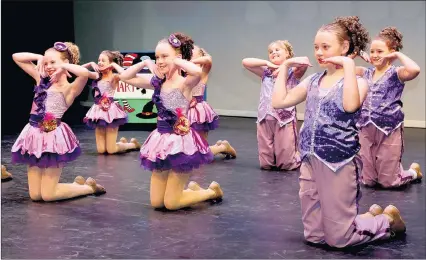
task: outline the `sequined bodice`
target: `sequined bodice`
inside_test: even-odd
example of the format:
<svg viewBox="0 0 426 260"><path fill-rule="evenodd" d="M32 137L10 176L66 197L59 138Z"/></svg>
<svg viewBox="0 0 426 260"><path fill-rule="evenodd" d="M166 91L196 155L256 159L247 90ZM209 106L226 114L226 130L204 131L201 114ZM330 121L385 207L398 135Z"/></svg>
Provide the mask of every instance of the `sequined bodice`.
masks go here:
<svg viewBox="0 0 426 260"><path fill-rule="evenodd" d="M203 96L205 91L206 86L205 84L200 82L197 86L192 89L192 96Z"/></svg>
<svg viewBox="0 0 426 260"><path fill-rule="evenodd" d="M112 84L111 85L111 81L98 81L97 83L97 87L98 87L102 96L105 92L106 93L108 97L113 97L115 93L115 90Z"/></svg>
<svg viewBox="0 0 426 260"><path fill-rule="evenodd" d="M368 68L365 72L364 77L367 81L369 86L368 94L362 106L361 118L358 122L358 126L361 127L366 125L371 122L383 132L388 135L401 124L404 122L404 114L402 110L402 106L403 104L401 100L402 93L405 86L398 78L397 67L392 65L375 83L373 79L375 68Z"/></svg>
<svg viewBox="0 0 426 260"><path fill-rule="evenodd" d="M343 105L343 86L344 80L342 79L329 89L324 89L320 88L320 81L325 72L323 73L316 73L312 78L309 84L304 117L305 121L300 131L300 150L302 158L310 154L318 156L331 169L335 171L349 161L358 153L360 146L358 139L358 131L355 124L356 120L361 111L350 113L345 112Z"/></svg>
<svg viewBox="0 0 426 260"><path fill-rule="evenodd" d="M178 108L181 108L184 115L185 114L186 116L189 106L189 102L179 89L174 89L171 91L167 92L163 90L161 92L160 96L165 108L169 110L174 111Z"/></svg>
<svg viewBox="0 0 426 260"><path fill-rule="evenodd" d="M68 108L65 98L62 92L55 91L50 89L46 90L47 95L46 100L45 99L46 112L51 113L57 118L61 118ZM38 114L36 111L37 107L35 103L33 101L31 112L31 114Z"/></svg>
<svg viewBox="0 0 426 260"><path fill-rule="evenodd" d="M283 109L274 109L272 106L272 95L275 83L275 79L272 75L272 71L266 69L263 74L261 87L260 94L260 99L258 109L258 114L257 123L259 123L263 120L269 115L273 117L278 120L280 127L294 120L296 116L296 110L295 106ZM299 84L299 80L296 78L292 69L288 69L287 89L289 90L293 88Z"/></svg>

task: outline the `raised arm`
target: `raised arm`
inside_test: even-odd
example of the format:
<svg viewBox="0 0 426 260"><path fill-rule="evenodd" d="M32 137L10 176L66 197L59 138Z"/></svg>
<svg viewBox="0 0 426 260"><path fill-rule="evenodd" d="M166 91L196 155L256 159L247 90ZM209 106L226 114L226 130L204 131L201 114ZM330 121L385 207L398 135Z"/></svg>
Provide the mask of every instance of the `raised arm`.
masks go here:
<svg viewBox="0 0 426 260"><path fill-rule="evenodd" d="M202 69L198 66L192 62L179 58L175 58L173 62L178 67L183 70L187 73L187 76L185 77L184 86L185 87L192 89L194 87L200 82L202 73Z"/></svg>
<svg viewBox="0 0 426 260"><path fill-rule="evenodd" d="M204 74L208 74L210 72L212 65L212 57L210 55L207 55L191 60L194 64L196 64L202 65L202 71Z"/></svg>
<svg viewBox="0 0 426 260"><path fill-rule="evenodd" d="M333 57L324 59L324 62L327 62L342 66L344 71L343 92L343 108L346 112L351 113L356 112L361 106L366 97L367 93L368 87L366 80L362 78L357 79L356 74L355 64L352 58L340 56Z"/></svg>
<svg viewBox="0 0 426 260"><path fill-rule="evenodd" d="M360 54L359 54L356 52L347 56L349 58L353 59L353 61L356 57L360 57L363 60L368 63L371 63L370 57L369 57L368 53L364 52L365 51L360 51ZM365 73L366 69L365 67L361 66L356 66L355 69L356 75L363 77Z"/></svg>
<svg viewBox="0 0 426 260"><path fill-rule="evenodd" d="M89 71L89 75L88 78L93 80L99 78L100 74L98 73L100 73L98 65L94 62L90 62L82 65L81 66L87 69L89 69L91 67L94 71L95 72Z"/></svg>
<svg viewBox="0 0 426 260"><path fill-rule="evenodd" d="M110 66L116 70L118 74L120 74L125 71L125 69L121 67L121 66L114 62L112 62L111 64L112 65Z"/></svg>
<svg viewBox="0 0 426 260"><path fill-rule="evenodd" d="M145 60L143 61L142 61L133 65L127 69L120 73L120 79L124 81L125 80L129 80L137 76L135 75L138 74L146 65L146 60Z"/></svg>
<svg viewBox="0 0 426 260"><path fill-rule="evenodd" d="M303 66L305 67L297 67L293 68L293 72L296 79L300 80L304 75L306 72L308 68L308 66Z"/></svg>
<svg viewBox="0 0 426 260"><path fill-rule="evenodd" d="M65 97L67 102L67 104L71 104L74 100L82 91L86 85L88 79L89 73L89 71L85 68L79 65L66 63L60 64L60 68L65 70L75 75L76 79L71 83L69 91L66 95Z"/></svg>
<svg viewBox="0 0 426 260"><path fill-rule="evenodd" d="M288 108L296 105L306 100L307 94L308 85L310 81L312 76L309 76L295 87L290 90L287 90L288 68L292 66L297 67L301 70L305 67L311 66L308 57L297 57L290 59L286 60L280 67L279 73L275 81L273 94L272 97L272 106L275 108Z"/></svg>
<svg viewBox="0 0 426 260"><path fill-rule="evenodd" d="M242 60L242 65L251 72L255 74L260 77L262 77L265 69L268 67L272 67L277 68L280 66L277 66L266 60L254 58L246 58Z"/></svg>
<svg viewBox="0 0 426 260"><path fill-rule="evenodd" d="M352 113L358 110L361 106L364 99L361 99L360 89L358 85L358 81L356 75L355 64L353 60L349 58L343 58L342 64L344 71L344 76L343 99L343 107L346 112Z"/></svg>
<svg viewBox="0 0 426 260"><path fill-rule="evenodd" d="M420 72L420 68L417 63L404 54L400 52L394 52L394 56L395 55L397 59L399 59L402 64L402 66L397 69L398 76L401 81L403 82L412 80L418 76Z"/></svg>
<svg viewBox="0 0 426 260"><path fill-rule="evenodd" d="M28 74L36 81L38 86L40 79L40 74L38 70L36 65L32 62L34 61L38 61L37 65L40 66L44 66L43 61L43 55L26 52L22 52L18 53L13 53L12 57L15 63Z"/></svg>
<svg viewBox="0 0 426 260"><path fill-rule="evenodd" d="M139 88L152 89L154 88L151 84L151 80L154 75L155 74L138 74L139 71L147 65L146 60L145 60L133 65L119 74L119 79L124 82L131 85Z"/></svg>
<svg viewBox="0 0 426 260"><path fill-rule="evenodd" d="M117 71L118 72L114 74L113 80L115 83L116 88L118 85L118 81L119 83L120 79L119 75L124 71L126 70L119 65L114 62L113 61L110 65L110 67L111 67Z"/></svg>
<svg viewBox="0 0 426 260"><path fill-rule="evenodd" d="M361 66L356 66L355 68L355 72L357 76L363 77L365 73L366 69L365 67Z"/></svg>

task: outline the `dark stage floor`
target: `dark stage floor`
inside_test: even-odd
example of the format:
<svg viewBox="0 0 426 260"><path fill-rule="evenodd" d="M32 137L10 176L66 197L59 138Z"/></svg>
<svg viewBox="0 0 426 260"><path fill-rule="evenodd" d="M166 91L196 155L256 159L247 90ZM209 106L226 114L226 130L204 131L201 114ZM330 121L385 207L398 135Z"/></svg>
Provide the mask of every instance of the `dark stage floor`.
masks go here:
<svg viewBox="0 0 426 260"><path fill-rule="evenodd" d="M238 159L224 161L218 158L215 162L197 171L192 178L204 186L214 180L220 183L225 193L224 201L210 206L205 202L194 209L166 212L151 209L149 201L149 189L150 173L139 168L138 152L112 156L97 156L93 132L82 128L73 128L81 143L83 153L81 157L64 169L62 181L72 182L76 175L92 176L107 188L107 194L99 197L89 197L54 203L35 203L29 199L25 166L10 165L10 149L17 136L5 136L1 143L2 164L6 164L15 179L1 184L2 188L2 238L1 252L2 258L48 258L52 259L67 258L128 258L331 258L425 258L425 181L401 190L387 191L362 188L363 196L360 202L361 212L365 212L373 202L384 206L393 203L400 209L407 224L407 235L403 238L345 250L332 250L313 247L304 243L298 192L298 172L269 172L260 170L258 164L255 120L244 118L222 118L221 127L210 134L209 140L228 139L238 152ZM405 151L403 162L406 168L413 160L425 167L425 129L405 129ZM141 131L122 131L120 136L135 137L143 141L149 133Z"/></svg>

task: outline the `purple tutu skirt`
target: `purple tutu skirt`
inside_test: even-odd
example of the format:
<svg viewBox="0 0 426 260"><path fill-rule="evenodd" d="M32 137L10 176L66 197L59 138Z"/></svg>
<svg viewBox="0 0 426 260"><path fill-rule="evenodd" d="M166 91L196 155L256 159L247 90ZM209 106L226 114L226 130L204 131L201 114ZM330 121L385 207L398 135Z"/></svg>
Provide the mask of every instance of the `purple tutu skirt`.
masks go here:
<svg viewBox="0 0 426 260"><path fill-rule="evenodd" d="M148 137L141 148L140 153L141 166L147 170L154 171L163 171L172 170L177 173L187 173L200 166L212 162L214 158L208 144L196 131L190 130L189 133L183 136L172 133L160 133L156 128Z"/></svg>
<svg viewBox="0 0 426 260"><path fill-rule="evenodd" d="M197 131L202 131L207 132L216 129L219 125L219 117L217 114L212 108L206 101L202 101L197 103L197 104L189 109L187 115L191 125L191 127Z"/></svg>
<svg viewBox="0 0 426 260"><path fill-rule="evenodd" d="M78 139L67 124L62 122L56 129L50 132L44 132L39 129L28 124L25 126L12 148L12 163L22 163L31 166L36 166L40 168L57 167L62 167L66 163L75 160L81 153Z"/></svg>
<svg viewBox="0 0 426 260"><path fill-rule="evenodd" d="M83 121L89 128L93 129L97 127L101 127L116 128L127 123L128 119L127 113L122 109L113 101L108 111L101 110L101 107L96 104L92 105L92 106L87 113Z"/></svg>

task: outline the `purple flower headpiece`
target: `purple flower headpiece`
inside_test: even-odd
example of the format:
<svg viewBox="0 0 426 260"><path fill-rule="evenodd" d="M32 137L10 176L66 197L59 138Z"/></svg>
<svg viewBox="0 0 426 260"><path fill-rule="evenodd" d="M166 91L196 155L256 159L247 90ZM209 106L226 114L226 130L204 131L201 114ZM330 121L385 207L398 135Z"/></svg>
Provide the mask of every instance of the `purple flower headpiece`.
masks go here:
<svg viewBox="0 0 426 260"><path fill-rule="evenodd" d="M66 44L62 42L55 42L53 48L58 51L60 52L64 52L64 51L68 52L69 55L72 56Z"/></svg>
<svg viewBox="0 0 426 260"><path fill-rule="evenodd" d="M169 42L173 47L178 48L181 46L181 43L179 39L173 34L171 34L168 39Z"/></svg>

